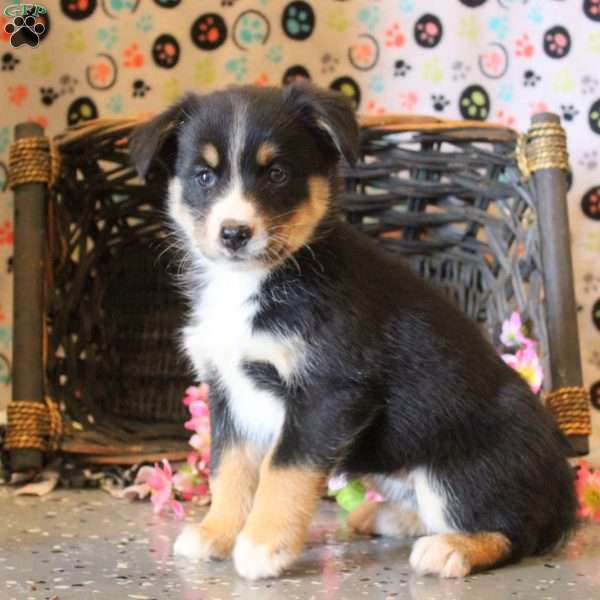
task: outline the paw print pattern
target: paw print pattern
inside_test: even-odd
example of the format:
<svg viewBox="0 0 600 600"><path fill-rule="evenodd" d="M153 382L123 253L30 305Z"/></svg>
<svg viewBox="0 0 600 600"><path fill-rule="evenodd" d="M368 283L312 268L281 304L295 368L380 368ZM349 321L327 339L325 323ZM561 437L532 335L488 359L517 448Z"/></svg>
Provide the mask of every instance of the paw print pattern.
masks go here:
<svg viewBox="0 0 600 600"><path fill-rule="evenodd" d="M141 98L145 97L147 93L151 90L151 87L145 83L144 79L135 79L132 85L132 97L137 98Z"/></svg>
<svg viewBox="0 0 600 600"><path fill-rule="evenodd" d="M452 67L452 81L458 81L465 80L470 72L471 71L471 67L462 61L458 60L453 62Z"/></svg>
<svg viewBox="0 0 600 600"><path fill-rule="evenodd" d="M544 35L543 42L544 50L549 57L556 59L564 58L569 52L571 47L571 38L567 29L562 26L555 26L546 31Z"/></svg>
<svg viewBox="0 0 600 600"><path fill-rule="evenodd" d="M583 10L585 15L590 19L594 21L600 21L600 0L584 0Z"/></svg>
<svg viewBox="0 0 600 600"><path fill-rule="evenodd" d="M371 77L369 84L369 89L376 93L380 93L383 92L385 87L384 78L382 74L376 74Z"/></svg>
<svg viewBox="0 0 600 600"><path fill-rule="evenodd" d="M61 95L73 93L78 83L78 80L69 74L65 74L60 77L59 81L60 87L60 93Z"/></svg>
<svg viewBox="0 0 600 600"><path fill-rule="evenodd" d="M56 92L53 87L39 87L41 103L47 106L51 106L54 102L60 96Z"/></svg>
<svg viewBox="0 0 600 600"><path fill-rule="evenodd" d="M581 78L581 93L584 95L591 94L595 93L599 83L599 80L595 77L591 75L583 75Z"/></svg>
<svg viewBox="0 0 600 600"><path fill-rule="evenodd" d="M282 62L283 56L283 48L280 44L271 48L270 48L266 55L267 60L274 64L278 64Z"/></svg>
<svg viewBox="0 0 600 600"><path fill-rule="evenodd" d="M581 208L584 214L589 218L595 220L600 220L600 186L594 186L587 191L583 196L581 202Z"/></svg>
<svg viewBox="0 0 600 600"><path fill-rule="evenodd" d="M349 27L350 23L346 11L341 7L339 7L330 11L325 21L326 26L333 31L339 33L343 33L347 31Z"/></svg>
<svg viewBox="0 0 600 600"><path fill-rule="evenodd" d="M399 97L400 101L400 106L402 110L410 112L414 110L417 104L419 99L418 95L416 91L409 91L401 93Z"/></svg>
<svg viewBox="0 0 600 600"><path fill-rule="evenodd" d="M152 51L152 57L155 64L161 68L170 69L176 66L179 61L180 55L180 47L176 38L170 34L162 34L156 38L153 44Z"/></svg>
<svg viewBox="0 0 600 600"><path fill-rule="evenodd" d="M207 13L198 17L194 22L191 29L191 36L194 43L199 49L211 51L215 50L221 46L225 41L227 37L227 26L223 18L218 13Z"/></svg>
<svg viewBox="0 0 600 600"><path fill-rule="evenodd" d="M394 22L386 31L386 40L385 45L389 48L399 48L403 46L406 42L406 38L401 29L400 23Z"/></svg>
<svg viewBox="0 0 600 600"><path fill-rule="evenodd" d="M359 11L358 16L359 21L365 25L371 33L376 28L380 21L380 11L378 6L373 6L373 2L370 6L364 7Z"/></svg>
<svg viewBox="0 0 600 600"><path fill-rule="evenodd" d="M369 100L367 103L366 109L367 113L381 115L386 113L386 109L382 106L377 104L377 102L373 100Z"/></svg>
<svg viewBox="0 0 600 600"><path fill-rule="evenodd" d="M1 65L0 70L5 71L13 71L20 62L20 60L11 53L7 52L2 55L1 61Z"/></svg>
<svg viewBox="0 0 600 600"><path fill-rule="evenodd" d="M117 114L122 113L124 108L124 104L122 95L118 94L111 97L108 101L106 107L109 112Z"/></svg>
<svg viewBox="0 0 600 600"><path fill-rule="evenodd" d="M138 20L136 24L136 29L143 33L148 33L153 30L154 25L153 24L153 19L151 14L143 14Z"/></svg>
<svg viewBox="0 0 600 600"><path fill-rule="evenodd" d="M21 106L27 98L29 94L27 87L21 84L19 85L9 86L7 91L9 100L11 103L17 106Z"/></svg>
<svg viewBox="0 0 600 600"><path fill-rule="evenodd" d="M360 34L357 39L348 49L348 60L353 67L360 71L368 71L375 67L379 60L379 45L375 37L369 34Z"/></svg>
<svg viewBox="0 0 600 600"><path fill-rule="evenodd" d="M91 120L98 117L97 107L92 99L88 97L80 97L73 101L69 106L67 112L67 122L69 126L77 124L81 122Z"/></svg>
<svg viewBox="0 0 600 600"><path fill-rule="evenodd" d="M140 51L139 45L136 41L123 51L124 59L123 66L127 68L141 68L144 64L144 55Z"/></svg>
<svg viewBox="0 0 600 600"><path fill-rule="evenodd" d="M250 46L258 44L265 44L268 40L270 33L270 26L269 22L263 14L254 10L248 10L241 14L234 23L232 37L239 49L244 50L248 50Z"/></svg>
<svg viewBox="0 0 600 600"><path fill-rule="evenodd" d="M35 48L39 45L40 37L45 32L46 28L43 23L37 23L34 16L29 15L25 17L19 16L15 17L12 23L7 23L4 27L4 31L10 35L10 44L15 48L25 45Z"/></svg>
<svg viewBox="0 0 600 600"><path fill-rule="evenodd" d="M501 109L496 112L495 119L496 122L506 127L512 127L516 124L516 119L511 115L506 112L502 109Z"/></svg>
<svg viewBox="0 0 600 600"><path fill-rule="evenodd" d="M431 98L432 106L435 111L439 112L443 112L450 102L443 94L432 94L430 98Z"/></svg>
<svg viewBox="0 0 600 600"><path fill-rule="evenodd" d="M67 32L65 40L65 48L75 53L83 53L86 49L87 45L85 37L82 29L75 29Z"/></svg>
<svg viewBox="0 0 600 600"><path fill-rule="evenodd" d="M283 11L281 22L284 33L293 40L304 40L311 36L314 29L315 21L315 16L312 7L307 3L303 1L295 1L288 4Z"/></svg>
<svg viewBox="0 0 600 600"><path fill-rule="evenodd" d="M247 65L248 61L246 57L243 56L239 58L233 58L227 61L225 65L227 71L233 74L235 79L237 83L243 82L247 74Z"/></svg>
<svg viewBox="0 0 600 600"><path fill-rule="evenodd" d="M73 20L79 21L87 18L97 9L97 0L61 0L61 7L64 14Z"/></svg>
<svg viewBox="0 0 600 600"><path fill-rule="evenodd" d="M484 120L488 117L490 109L490 100L487 92L481 85L471 85L464 89L459 100L459 109L461 114L464 119L479 120Z"/></svg>
<svg viewBox="0 0 600 600"><path fill-rule="evenodd" d="M339 59L332 55L331 53L327 52L322 55L321 60L321 72L324 74L330 74L336 71L337 67L339 63Z"/></svg>
<svg viewBox="0 0 600 600"><path fill-rule="evenodd" d="M562 116L565 121L569 122L573 121L575 117L579 114L579 111L574 105L570 104L568 105L561 105L560 108Z"/></svg>
<svg viewBox="0 0 600 600"><path fill-rule="evenodd" d="M402 59L400 59L394 62L394 77L406 77L412 68L412 66Z"/></svg>
<svg viewBox="0 0 600 600"><path fill-rule="evenodd" d="M96 33L96 38L98 42L104 46L107 50L111 50L117 42L118 38L118 31L116 26L111 26L98 29Z"/></svg>
<svg viewBox="0 0 600 600"><path fill-rule="evenodd" d="M344 76L336 79L330 84L330 88L345 94L350 100L355 111L360 105L362 94L361 89L357 82L349 76Z"/></svg>
<svg viewBox="0 0 600 600"><path fill-rule="evenodd" d="M530 58L534 55L535 49L527 33L523 33L516 41L515 56L520 57Z"/></svg>
<svg viewBox="0 0 600 600"><path fill-rule="evenodd" d="M590 107L588 115L588 119L590 127L595 134L600 134L600 99L597 99Z"/></svg>
<svg viewBox="0 0 600 600"><path fill-rule="evenodd" d="M532 70L530 68L524 72L523 77L523 87L535 87L541 80L541 76Z"/></svg>
<svg viewBox="0 0 600 600"><path fill-rule="evenodd" d="M179 5L181 1L182 0L154 0L157 5L163 8L170 9L175 7Z"/></svg>
<svg viewBox="0 0 600 600"><path fill-rule="evenodd" d="M443 29L441 21L437 16L430 14L425 14L416 21L414 28L414 37L417 44L422 47L428 48L432 48L438 45L442 38L443 33Z"/></svg>
<svg viewBox="0 0 600 600"><path fill-rule="evenodd" d="M202 84L211 85L217 80L217 71L213 60L211 56L204 58L196 63L194 69L194 79Z"/></svg>
<svg viewBox="0 0 600 600"><path fill-rule="evenodd" d="M599 164L598 161L598 151L594 149L588 151L584 151L581 157L578 162L578 164L588 170L592 171L596 170Z"/></svg>
<svg viewBox="0 0 600 600"><path fill-rule="evenodd" d="M599 291L600 287L600 277L591 272L588 272L583 275L584 289L584 293L587 294Z"/></svg>

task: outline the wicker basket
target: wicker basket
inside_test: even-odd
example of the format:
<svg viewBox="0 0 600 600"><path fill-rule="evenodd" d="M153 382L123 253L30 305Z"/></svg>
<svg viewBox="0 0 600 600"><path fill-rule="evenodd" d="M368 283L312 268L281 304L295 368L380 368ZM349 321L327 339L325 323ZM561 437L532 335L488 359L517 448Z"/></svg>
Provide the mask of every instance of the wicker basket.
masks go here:
<svg viewBox="0 0 600 600"><path fill-rule="evenodd" d="M43 453L55 446L95 462L128 462L164 455L179 456L184 448L182 393L194 378L173 342L185 309L173 283L182 260L165 235L163 204L165 181L154 172L143 185L128 162L127 139L136 119L103 119L75 126L49 144L36 124L18 125L12 176L16 213L14 398L9 413L8 443L15 470L39 466ZM566 183L564 136L555 115L540 115L528 137L520 138L511 129L474 122L451 122L432 118L396 115L362 120L362 159L356 168L341 167L343 209L349 222L380 241L389 251L403 255L417 272L441 287L492 336L497 336L502 321L518 309L540 344L546 375L546 392L562 390L558 395L562 425L566 415L576 414L577 427L564 427L576 452L586 452L589 417L581 403L581 379L565 201ZM57 403L62 416L60 431L51 426L50 412ZM38 168L22 166L28 161L27 144L36 150ZM23 424L26 411L36 413L38 426ZM30 248L40 230L49 244ZM576 395L579 409L574 412L563 408Z"/></svg>

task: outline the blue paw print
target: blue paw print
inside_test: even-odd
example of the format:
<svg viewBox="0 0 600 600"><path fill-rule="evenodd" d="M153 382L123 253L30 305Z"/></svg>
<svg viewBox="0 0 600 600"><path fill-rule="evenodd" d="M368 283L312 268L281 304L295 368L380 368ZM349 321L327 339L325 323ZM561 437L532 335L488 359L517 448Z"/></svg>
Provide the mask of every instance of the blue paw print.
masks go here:
<svg viewBox="0 0 600 600"><path fill-rule="evenodd" d="M0 153L4 152L8 146L10 141L10 135L9 128L7 127L3 127L5 128L0 129Z"/></svg>
<svg viewBox="0 0 600 600"><path fill-rule="evenodd" d="M99 29L96 33L96 38L107 50L111 50L117 42L118 36L118 31L116 26L107 27Z"/></svg>
<svg viewBox="0 0 600 600"><path fill-rule="evenodd" d="M504 102L508 102L512 101L514 92L512 84L504 83L499 87L498 94L498 98Z"/></svg>
<svg viewBox="0 0 600 600"><path fill-rule="evenodd" d="M315 16L312 7L307 3L303 1L296 1L287 5L284 11L282 19L282 23L284 31L288 37L297 40L303 40L309 37L312 33L315 23Z"/></svg>
<svg viewBox="0 0 600 600"><path fill-rule="evenodd" d="M377 6L369 7L362 8L359 12L358 16L359 20L363 23L368 27L369 31L371 31L376 27L380 20L380 14L378 5Z"/></svg>
<svg viewBox="0 0 600 600"><path fill-rule="evenodd" d="M385 86L384 83L384 78L382 74L374 74L371 78L369 82L369 89L377 93L383 92Z"/></svg>
<svg viewBox="0 0 600 600"><path fill-rule="evenodd" d="M264 40L266 32L266 23L260 19L246 15L241 18L241 27L239 33L239 38L241 42L245 44L260 43Z"/></svg>
<svg viewBox="0 0 600 600"><path fill-rule="evenodd" d="M399 10L406 13L410 13L413 12L414 8L414 2L411 0L400 0L399 5Z"/></svg>
<svg viewBox="0 0 600 600"><path fill-rule="evenodd" d="M247 57L241 57L239 58L235 58L228 60L225 66L227 71L233 74L235 78L236 82L241 83L245 79L247 72Z"/></svg>
<svg viewBox="0 0 600 600"><path fill-rule="evenodd" d="M544 18L544 11L541 5L537 5L532 7L528 13L528 18L531 22L535 24L539 24L543 22Z"/></svg>
<svg viewBox="0 0 600 600"><path fill-rule="evenodd" d="M107 103L107 110L113 113L118 114L123 112L124 104L122 95L116 95L111 97Z"/></svg>
<svg viewBox="0 0 600 600"><path fill-rule="evenodd" d="M491 18L488 24L490 30L494 32L501 41L505 39L509 32L509 22L508 17L504 16L502 17L495 17Z"/></svg>
<svg viewBox="0 0 600 600"><path fill-rule="evenodd" d="M277 45L272 47L267 53L266 56L267 60L268 60L274 64L278 64L282 61L283 57L283 49L281 45Z"/></svg>
<svg viewBox="0 0 600 600"><path fill-rule="evenodd" d="M112 10L116 12L124 10L133 10L136 4L134 0L110 0L110 6Z"/></svg>
<svg viewBox="0 0 600 600"><path fill-rule="evenodd" d="M154 27L153 23L153 19L151 14L146 14L141 16L138 20L136 24L136 29L144 33L147 33L153 30Z"/></svg>

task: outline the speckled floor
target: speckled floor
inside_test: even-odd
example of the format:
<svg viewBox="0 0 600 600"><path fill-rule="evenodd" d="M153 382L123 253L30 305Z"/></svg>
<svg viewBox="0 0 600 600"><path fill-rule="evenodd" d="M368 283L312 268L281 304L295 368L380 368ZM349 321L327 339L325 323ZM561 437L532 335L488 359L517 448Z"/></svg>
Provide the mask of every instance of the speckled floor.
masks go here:
<svg viewBox="0 0 600 600"><path fill-rule="evenodd" d="M590 524L581 528L569 545L556 555L528 560L520 564L460 580L441 580L413 575L407 563L410 544L386 539L373 540L351 536L334 505L324 503L312 528L309 546L294 567L278 580L249 583L238 578L229 562L194 565L171 555L171 545L182 524L170 518L154 518L149 503L131 503L113 499L102 491L58 491L42 499L14 497L9 489L0 487L0 599L49 599L58 600L98 598L123 599L155 599L212 600L234 598L265 600L378 598L385 599L495 600L515 598L530 600L598 600L600 596L600 524ZM197 520L204 509L189 513L186 519Z"/></svg>

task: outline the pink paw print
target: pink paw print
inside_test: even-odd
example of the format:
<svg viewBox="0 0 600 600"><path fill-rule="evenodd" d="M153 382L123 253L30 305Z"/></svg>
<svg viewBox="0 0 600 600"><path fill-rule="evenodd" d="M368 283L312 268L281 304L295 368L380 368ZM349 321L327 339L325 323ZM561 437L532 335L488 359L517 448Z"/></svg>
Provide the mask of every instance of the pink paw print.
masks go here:
<svg viewBox="0 0 600 600"><path fill-rule="evenodd" d="M369 100L367 104L367 112L371 114L381 115L386 113L386 109L382 106L378 105L375 100Z"/></svg>
<svg viewBox="0 0 600 600"><path fill-rule="evenodd" d="M532 57L534 53L534 47L527 33L523 33L516 41L516 46L515 55L521 57Z"/></svg>
<svg viewBox="0 0 600 600"><path fill-rule="evenodd" d="M13 104L17 106L21 106L28 96L28 90L26 86L22 85L17 85L8 87L8 93L9 101Z"/></svg>
<svg viewBox="0 0 600 600"><path fill-rule="evenodd" d="M405 44L406 40L406 36L402 33L399 22L395 22L391 27L386 30L386 42L385 44L387 48L394 47L400 48Z"/></svg>
<svg viewBox="0 0 600 600"><path fill-rule="evenodd" d="M516 121L514 116L508 114L503 110L501 109L496 112L496 122L506 127L513 127Z"/></svg>
<svg viewBox="0 0 600 600"><path fill-rule="evenodd" d="M129 48L125 49L123 54L125 58L124 63L124 67L139 68L144 65L144 55L140 52L138 43L134 42Z"/></svg>
<svg viewBox="0 0 600 600"><path fill-rule="evenodd" d="M539 101L530 103L531 114L534 114L542 112L549 112L549 108L545 101Z"/></svg>
<svg viewBox="0 0 600 600"><path fill-rule="evenodd" d="M400 98L401 108L408 111L413 111L418 101L418 95L415 91L405 92L400 94Z"/></svg>
<svg viewBox="0 0 600 600"><path fill-rule="evenodd" d="M591 19L595 21L600 21L600 0L584 0L584 13Z"/></svg>

